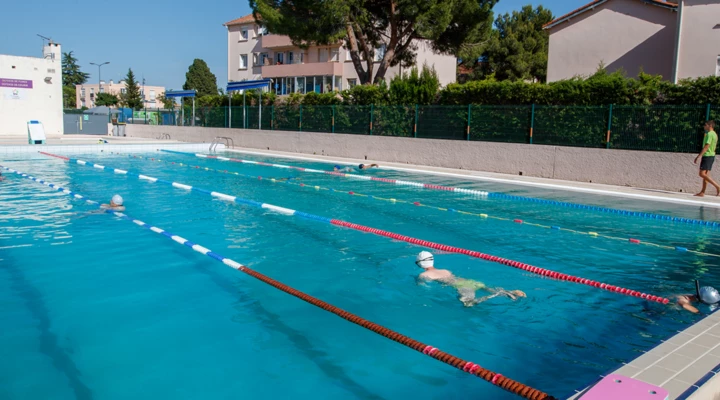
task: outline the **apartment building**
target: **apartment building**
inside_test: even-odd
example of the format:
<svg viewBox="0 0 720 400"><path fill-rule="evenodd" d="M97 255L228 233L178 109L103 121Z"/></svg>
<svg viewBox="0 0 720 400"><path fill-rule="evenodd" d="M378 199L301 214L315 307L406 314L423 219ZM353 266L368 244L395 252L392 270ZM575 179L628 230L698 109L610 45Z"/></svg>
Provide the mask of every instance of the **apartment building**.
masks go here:
<svg viewBox="0 0 720 400"><path fill-rule="evenodd" d="M126 93L126 82L122 80L116 83L111 80L108 82L102 81L98 84L88 84L76 85L76 105L78 109L84 107L91 108L95 107L95 99L98 93L108 93L113 94L119 97ZM162 108L163 104L157 99L160 95L165 93L165 88L161 86L152 86L140 84L140 91L145 103L145 108Z"/></svg>
<svg viewBox="0 0 720 400"><path fill-rule="evenodd" d="M601 63L610 71L624 70L629 76L636 76L641 72L662 75L664 79L677 83L680 79L713 76L720 76L720 0L596 0L546 24L544 29L549 31L548 82L571 78L577 76L588 76L595 72Z"/></svg>
<svg viewBox="0 0 720 400"><path fill-rule="evenodd" d="M272 78L274 91L281 95L295 92L302 93L314 92L321 93L344 90L358 84L359 80L348 50L344 49L341 43L329 46L311 46L305 50L293 45L289 37L281 35L269 34L263 26L257 23L251 14L225 23L228 33L228 82ZM428 41L419 40L416 63L420 68L424 63L435 68L443 86L455 82L457 59L453 56L438 54L432 51ZM388 81L403 72L400 66L388 68L386 75ZM375 61L378 65L383 56L384 48L376 49Z"/></svg>

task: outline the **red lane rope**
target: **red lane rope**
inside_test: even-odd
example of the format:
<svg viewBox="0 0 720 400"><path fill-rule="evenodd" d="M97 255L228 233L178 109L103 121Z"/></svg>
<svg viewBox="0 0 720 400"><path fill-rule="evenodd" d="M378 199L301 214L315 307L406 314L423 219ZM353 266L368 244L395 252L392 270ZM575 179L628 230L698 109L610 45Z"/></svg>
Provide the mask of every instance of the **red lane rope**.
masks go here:
<svg viewBox="0 0 720 400"><path fill-rule="evenodd" d="M69 161L69 158L67 157L62 156L53 154L40 151L39 152L39 153L45 155L61 159L68 161Z"/></svg>
<svg viewBox="0 0 720 400"><path fill-rule="evenodd" d="M463 254L468 256L502 264L530 272L536 274L560 280L572 282L626 295L664 304L669 304L669 299L625 288L570 275L537 267L527 264L479 252L441 244L414 238L390 232L347 222L340 220L332 219L331 224L378 235L442 251Z"/></svg>

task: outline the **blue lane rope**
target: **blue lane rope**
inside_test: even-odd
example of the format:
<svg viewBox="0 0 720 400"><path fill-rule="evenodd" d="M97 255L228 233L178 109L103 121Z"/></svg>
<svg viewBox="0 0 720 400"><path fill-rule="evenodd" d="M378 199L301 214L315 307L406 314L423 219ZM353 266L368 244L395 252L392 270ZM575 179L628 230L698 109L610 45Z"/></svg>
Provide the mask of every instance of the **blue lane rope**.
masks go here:
<svg viewBox="0 0 720 400"><path fill-rule="evenodd" d="M469 189L457 188L448 188L453 190L447 190L461 193L465 193L471 191L482 193L483 197L507 200L520 201L569 208L586 210L603 213L657 220L712 227L716 228L720 226L719 222L669 216L665 215L617 209L552 200L511 195L503 193L479 191ZM223 161L237 161L243 163L280 168L290 168L304 172L315 173L320 173L337 176L367 180L371 180L377 182L392 183L396 180L376 179L366 176L341 173L335 173L328 171L309 169L278 164L274 164L217 156L211 156L200 154L161 149L160 151L175 154L198 157L206 159L213 159ZM427 184L416 184L407 186L422 187L423 185L438 186Z"/></svg>

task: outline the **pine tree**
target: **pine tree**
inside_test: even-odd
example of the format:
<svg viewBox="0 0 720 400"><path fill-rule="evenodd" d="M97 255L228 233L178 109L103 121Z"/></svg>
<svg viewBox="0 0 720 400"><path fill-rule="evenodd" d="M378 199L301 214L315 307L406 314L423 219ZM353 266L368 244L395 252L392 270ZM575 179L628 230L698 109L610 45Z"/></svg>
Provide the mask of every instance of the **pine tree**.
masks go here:
<svg viewBox="0 0 720 400"><path fill-rule="evenodd" d="M212 73L204 60L195 58L186 75L186 81L182 88L185 90L196 90L196 96L200 97L208 95L217 95L218 93L217 81L216 76Z"/></svg>
<svg viewBox="0 0 720 400"><path fill-rule="evenodd" d="M75 85L84 84L89 77L89 74L81 71L80 67L77 63L78 59L73 56L73 51L63 53L62 58L62 72L63 94L63 104L64 108L76 108L76 96Z"/></svg>
<svg viewBox="0 0 720 400"><path fill-rule="evenodd" d="M121 94L121 105L124 107L133 108L131 109L139 110L143 108L143 99L140 92L140 88L136 80L132 69L129 69L127 75L125 79L126 88L126 92L123 94Z"/></svg>

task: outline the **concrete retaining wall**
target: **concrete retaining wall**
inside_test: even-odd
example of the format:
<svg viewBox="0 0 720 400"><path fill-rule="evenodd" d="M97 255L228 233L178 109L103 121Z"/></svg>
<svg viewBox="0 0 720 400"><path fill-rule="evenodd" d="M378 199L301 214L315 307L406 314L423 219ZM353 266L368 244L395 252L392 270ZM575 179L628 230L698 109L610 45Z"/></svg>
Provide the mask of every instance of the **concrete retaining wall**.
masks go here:
<svg viewBox="0 0 720 400"><path fill-rule="evenodd" d="M614 150L520 144L424 139L308 132L264 131L236 129L140 125L127 125L127 136L156 139L167 132L172 140L210 143L215 136L225 136L233 138L236 146L240 147L372 160L501 173L576 181L608 184L674 191L690 192L699 190L698 166L692 164L695 155L691 154Z"/></svg>

